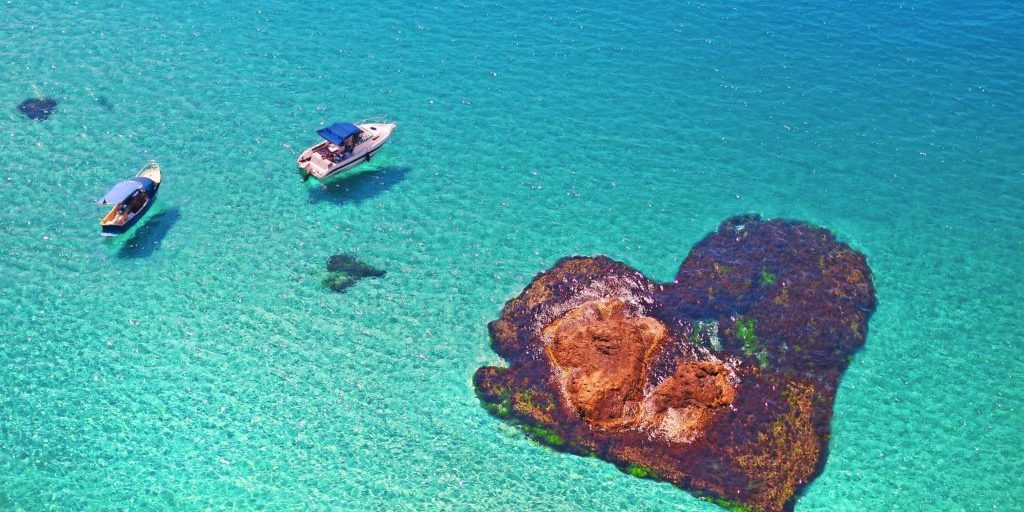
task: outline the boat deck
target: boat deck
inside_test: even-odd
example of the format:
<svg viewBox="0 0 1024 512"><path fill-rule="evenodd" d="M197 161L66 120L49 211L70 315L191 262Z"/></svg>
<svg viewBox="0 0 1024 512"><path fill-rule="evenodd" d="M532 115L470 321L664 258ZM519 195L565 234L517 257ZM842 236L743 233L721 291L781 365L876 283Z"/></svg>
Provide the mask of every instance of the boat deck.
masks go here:
<svg viewBox="0 0 1024 512"><path fill-rule="evenodd" d="M341 150L343 149L325 143L319 147L315 148L314 151L322 160L334 163L339 163L346 159L346 153ZM348 156L351 157L351 152L348 152Z"/></svg>

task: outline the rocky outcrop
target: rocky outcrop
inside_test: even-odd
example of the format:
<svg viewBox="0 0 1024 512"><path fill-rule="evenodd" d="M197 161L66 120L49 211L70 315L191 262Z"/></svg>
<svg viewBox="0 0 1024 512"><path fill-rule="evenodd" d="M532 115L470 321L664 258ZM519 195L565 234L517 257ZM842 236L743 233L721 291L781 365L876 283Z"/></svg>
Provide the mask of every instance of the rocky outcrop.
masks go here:
<svg viewBox="0 0 1024 512"><path fill-rule="evenodd" d="M835 388L854 351L864 343L867 323L875 307L874 290L865 258L824 230L797 222L742 216L729 219L691 250L672 283L655 283L624 264L602 257L564 259L535 279L520 296L508 302L490 329L493 349L510 363L508 368L484 367L473 378L481 401L494 415L518 423L531 437L558 449L608 460L632 475L666 480L714 502L753 510L774 511L791 509L799 489L809 483L824 467Z"/></svg>

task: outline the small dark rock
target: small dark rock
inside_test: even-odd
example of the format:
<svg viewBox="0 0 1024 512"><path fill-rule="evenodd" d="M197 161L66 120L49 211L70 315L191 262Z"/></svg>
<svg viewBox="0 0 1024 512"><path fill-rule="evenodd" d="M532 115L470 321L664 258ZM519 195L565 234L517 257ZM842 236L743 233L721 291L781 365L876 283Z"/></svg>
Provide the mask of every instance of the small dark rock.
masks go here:
<svg viewBox="0 0 1024 512"><path fill-rule="evenodd" d="M96 99L98 105L108 111L113 111L114 107L108 98L104 96L98 96Z"/></svg>
<svg viewBox="0 0 1024 512"><path fill-rule="evenodd" d="M353 256L346 254L339 254L329 257L327 264L328 275L322 280L323 284L333 291L342 292L364 278L375 278L384 277L386 272L371 266L360 261Z"/></svg>
<svg viewBox="0 0 1024 512"><path fill-rule="evenodd" d="M20 103L17 108L22 114L31 119L40 121L48 119L52 113L56 111L57 101L51 98L45 97L27 99Z"/></svg>
<svg viewBox="0 0 1024 512"><path fill-rule="evenodd" d="M359 278L368 277L383 277L387 272L375 268L358 260L353 256L346 254L339 254L329 257L327 264L327 270L330 272L343 272Z"/></svg>

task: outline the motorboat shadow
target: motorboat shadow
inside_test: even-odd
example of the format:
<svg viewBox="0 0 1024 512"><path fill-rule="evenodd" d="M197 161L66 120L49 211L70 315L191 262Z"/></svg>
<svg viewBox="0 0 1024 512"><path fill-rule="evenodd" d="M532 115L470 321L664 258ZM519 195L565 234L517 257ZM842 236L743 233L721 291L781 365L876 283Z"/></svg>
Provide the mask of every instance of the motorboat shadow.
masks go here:
<svg viewBox="0 0 1024 512"><path fill-rule="evenodd" d="M403 166L387 166L373 170L368 170L347 174L331 179L317 187L310 188L309 193L310 202L318 202L325 201L337 204L359 203L371 199L393 187L404 180L411 168Z"/></svg>
<svg viewBox="0 0 1024 512"><path fill-rule="evenodd" d="M145 258L150 256L159 249L164 238L180 217L180 207L173 207L158 212L142 220L143 224L136 229L119 249L116 257L123 258Z"/></svg>

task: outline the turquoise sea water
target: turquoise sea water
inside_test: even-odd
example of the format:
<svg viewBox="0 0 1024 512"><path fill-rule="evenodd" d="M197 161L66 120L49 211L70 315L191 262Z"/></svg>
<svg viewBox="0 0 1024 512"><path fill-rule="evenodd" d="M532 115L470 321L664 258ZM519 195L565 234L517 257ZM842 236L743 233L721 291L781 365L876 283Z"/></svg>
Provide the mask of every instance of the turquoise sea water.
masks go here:
<svg viewBox="0 0 1024 512"><path fill-rule="evenodd" d="M481 510L719 510L667 484L631 478L599 460L564 455L536 445L480 408L469 380L478 366L500 362L488 347L486 323L538 273L566 254L607 254L664 281L670 279L691 246L728 216L748 212L802 219L828 227L869 257L880 301L866 343L841 381L828 466L797 504L796 510L1024 510L1024 366L1020 353L1024 280L1024 8L1011 1L882 3L744 2L729 6L689 2L583 2L579 6L515 1L421 5L389 1L362 5L315 2L14 2L0 6L0 484L0 510L204 509ZM378 115L398 120L395 138L363 172L325 186L300 183L293 161L323 122ZM152 157L164 167L165 186L144 224L119 240L100 240L94 199ZM350 252L389 273L335 295L320 285L328 255ZM25 120L13 106L42 94L59 100L58 112L45 122Z"/></svg>

